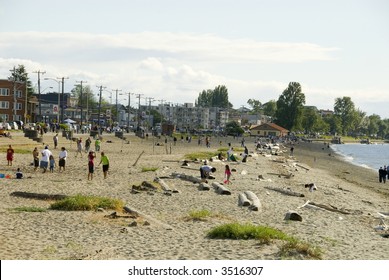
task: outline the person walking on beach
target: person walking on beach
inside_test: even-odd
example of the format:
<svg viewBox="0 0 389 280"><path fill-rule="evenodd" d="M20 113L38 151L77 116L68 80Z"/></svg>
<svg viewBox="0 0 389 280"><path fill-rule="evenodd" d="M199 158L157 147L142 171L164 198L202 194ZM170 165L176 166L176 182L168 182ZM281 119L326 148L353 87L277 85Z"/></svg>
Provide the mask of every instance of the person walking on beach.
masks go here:
<svg viewBox="0 0 389 280"><path fill-rule="evenodd" d="M225 177L224 184L230 184L231 171L229 165L225 165Z"/></svg>
<svg viewBox="0 0 389 280"><path fill-rule="evenodd" d="M244 152L242 155L243 157L242 162L247 162L248 153L248 149L246 145L245 147Z"/></svg>
<svg viewBox="0 0 389 280"><path fill-rule="evenodd" d="M8 166L12 166L12 163L14 155L14 151L11 145L10 144L6 152L6 157L8 164Z"/></svg>
<svg viewBox="0 0 389 280"><path fill-rule="evenodd" d="M54 171L55 164L55 160L53 155L50 155L49 160L49 166L50 166L49 168L51 173L55 172Z"/></svg>
<svg viewBox="0 0 389 280"><path fill-rule="evenodd" d="M49 159L51 154L52 155L51 151L48 148L48 146L45 146L45 149L41 152L42 156L40 163L40 167L43 169L43 173L45 173L47 170L49 163Z"/></svg>
<svg viewBox="0 0 389 280"><path fill-rule="evenodd" d="M33 154L34 172L35 171L38 169L39 165L39 152L37 148L38 147L35 147L32 154Z"/></svg>
<svg viewBox="0 0 389 280"><path fill-rule="evenodd" d="M88 137L85 142L85 152L88 153L91 145L91 141L90 137Z"/></svg>
<svg viewBox="0 0 389 280"><path fill-rule="evenodd" d="M67 156L67 151L64 146L63 148L62 146L61 151L59 154L59 172L64 171L65 171L65 168Z"/></svg>
<svg viewBox="0 0 389 280"><path fill-rule="evenodd" d="M386 169L385 169L381 167L380 167L378 172L379 174L379 182L381 183L383 183L381 182L386 183L386 179L387 173Z"/></svg>
<svg viewBox="0 0 389 280"><path fill-rule="evenodd" d="M97 136L97 139L95 141L95 151L98 152L100 151L101 145L101 139L100 141L99 136Z"/></svg>
<svg viewBox="0 0 389 280"><path fill-rule="evenodd" d="M83 146L82 142L82 138L80 137L77 141L77 151L75 157L79 156L78 155L79 153L82 158L82 155Z"/></svg>
<svg viewBox="0 0 389 280"><path fill-rule="evenodd" d="M57 149L58 143L58 132L53 138L54 145L54 149Z"/></svg>
<svg viewBox="0 0 389 280"><path fill-rule="evenodd" d="M96 156L95 152L91 151L89 151L88 158L88 180L92 180L93 179L94 167L94 160Z"/></svg>
<svg viewBox="0 0 389 280"><path fill-rule="evenodd" d="M99 165L103 164L102 165L102 166L104 177L105 180L107 178L107 174L109 169L109 159L105 154L104 152L101 152L101 159Z"/></svg>

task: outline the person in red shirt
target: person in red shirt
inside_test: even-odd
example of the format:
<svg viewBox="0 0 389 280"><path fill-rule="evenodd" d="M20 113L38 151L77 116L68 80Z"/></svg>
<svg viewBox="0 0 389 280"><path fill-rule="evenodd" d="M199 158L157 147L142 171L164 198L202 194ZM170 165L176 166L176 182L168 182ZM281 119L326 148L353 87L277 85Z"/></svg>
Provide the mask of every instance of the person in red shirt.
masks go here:
<svg viewBox="0 0 389 280"><path fill-rule="evenodd" d="M6 157L8 162L8 166L12 166L13 157L14 155L14 151L11 145L10 144L8 150L7 148Z"/></svg>

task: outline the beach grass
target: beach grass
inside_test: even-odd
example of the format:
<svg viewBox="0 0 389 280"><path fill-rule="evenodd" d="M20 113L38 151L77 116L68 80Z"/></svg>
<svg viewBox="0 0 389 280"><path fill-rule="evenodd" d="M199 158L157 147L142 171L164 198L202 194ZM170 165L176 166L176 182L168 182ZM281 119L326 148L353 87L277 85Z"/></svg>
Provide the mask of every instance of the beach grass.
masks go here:
<svg viewBox="0 0 389 280"><path fill-rule="evenodd" d="M141 172L153 172L159 169L156 167L142 167Z"/></svg>
<svg viewBox="0 0 389 280"><path fill-rule="evenodd" d="M26 206L21 206L23 207L18 207L10 209L11 211L22 212L44 212L48 210L45 208L36 207Z"/></svg>
<svg viewBox="0 0 389 280"><path fill-rule="evenodd" d="M200 210L194 210L190 211L188 217L186 217L186 220L189 221L189 220L196 221L206 221L207 219L208 218L212 216L212 212L206 209L202 209Z"/></svg>
<svg viewBox="0 0 389 280"><path fill-rule="evenodd" d="M73 211L85 211L96 210L99 208L115 210L120 211L123 209L124 203L123 201L116 199L94 196L89 196L78 195L70 197L58 201L50 205L50 209L54 210Z"/></svg>
<svg viewBox="0 0 389 280"><path fill-rule="evenodd" d="M261 244L268 244L275 240L286 241L281 247L279 254L282 259L298 258L301 254L302 255L312 259L321 259L322 252L319 248L298 240L297 239L286 234L279 230L267 226L255 225L247 223L243 224L237 223L228 223L215 227L208 232L207 237L213 239L226 239L245 240L252 239L259 240Z"/></svg>
<svg viewBox="0 0 389 280"><path fill-rule="evenodd" d="M185 156L186 159L194 160L203 159L209 159L218 155L218 152L216 151L208 151L206 152L195 152L187 154Z"/></svg>

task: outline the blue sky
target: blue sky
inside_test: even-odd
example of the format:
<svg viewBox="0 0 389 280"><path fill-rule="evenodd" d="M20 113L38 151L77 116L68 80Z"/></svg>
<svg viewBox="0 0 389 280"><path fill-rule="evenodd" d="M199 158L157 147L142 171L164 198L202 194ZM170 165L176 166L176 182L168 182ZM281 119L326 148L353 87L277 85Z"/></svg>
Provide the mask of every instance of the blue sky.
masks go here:
<svg viewBox="0 0 389 280"><path fill-rule="evenodd" d="M193 103L203 89L212 89L219 85L225 85L229 91L229 98L235 108L245 105L250 98L266 102L272 99L276 100L291 81L299 82L306 96L306 105L316 106L320 109L332 109L336 97L350 96L357 107L369 115L376 114L389 119L389 1L381 0L355 1L302 1L206 0L187 1L169 0L114 0L108 1L90 0L68 1L42 0L0 0L0 78L7 77L14 65L25 64L33 83L37 83L37 74L31 73L38 70L46 71L45 77L70 77L65 83L66 90L71 90L76 82L84 79L97 95L97 85L104 85L108 90L116 89L174 103ZM57 83L50 81L42 81L42 88L52 86L56 89ZM118 101L128 104L121 95ZM105 99L111 95L105 92Z"/></svg>

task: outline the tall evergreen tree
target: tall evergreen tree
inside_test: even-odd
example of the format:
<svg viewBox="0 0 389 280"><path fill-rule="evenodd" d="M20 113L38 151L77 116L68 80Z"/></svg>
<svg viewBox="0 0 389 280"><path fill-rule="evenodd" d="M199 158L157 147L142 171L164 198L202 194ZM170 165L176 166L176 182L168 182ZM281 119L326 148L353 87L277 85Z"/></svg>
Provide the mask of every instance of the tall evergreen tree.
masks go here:
<svg viewBox="0 0 389 280"><path fill-rule="evenodd" d="M290 130L297 129L301 127L301 119L303 107L305 103L305 96L301 89L301 85L297 82L290 82L287 89L285 89L277 101L276 121L278 125Z"/></svg>

